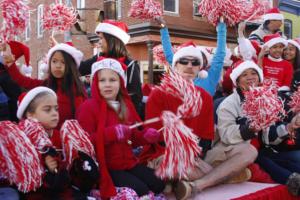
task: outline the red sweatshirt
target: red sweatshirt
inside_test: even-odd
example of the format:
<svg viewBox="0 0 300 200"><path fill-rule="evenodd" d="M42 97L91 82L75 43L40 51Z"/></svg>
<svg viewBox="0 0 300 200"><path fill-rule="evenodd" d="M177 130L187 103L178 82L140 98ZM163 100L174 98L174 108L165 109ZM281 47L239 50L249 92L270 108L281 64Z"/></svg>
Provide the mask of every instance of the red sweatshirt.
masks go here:
<svg viewBox="0 0 300 200"><path fill-rule="evenodd" d="M284 89L286 89L290 88L293 76L293 67L291 63L287 61L280 58L281 59L276 59L272 57L269 55L268 57L264 57L263 60L263 70L264 78L267 79L274 81L280 87L284 87Z"/></svg>
<svg viewBox="0 0 300 200"><path fill-rule="evenodd" d="M203 104L201 111L199 115L195 117L183 120L185 125L192 129L194 133L199 137L203 139L214 140L214 131L213 108L213 102L212 98L203 88L197 87L201 93ZM156 89L153 89L148 99L146 106L146 119L149 119L161 116L162 112L167 110L176 113L178 108L182 103L180 99ZM155 148L152 144L152 147L144 148L145 150L141 156L142 160L147 159L151 160L163 154L164 152L164 148L160 148L158 144ZM161 122L156 122L158 123L153 123L149 124L149 127L152 127L158 130L163 127ZM161 137L161 141L163 141L163 137ZM149 154L153 154L152 156Z"/></svg>
<svg viewBox="0 0 300 200"><path fill-rule="evenodd" d="M71 101L69 97L62 91L61 87L62 81L61 79L57 79L57 84L58 88L56 92L56 93L58 100L59 122L57 127L60 128L64 121L68 119L73 119L71 107ZM29 77L22 75L15 64L7 68L8 71L13 80L15 80L19 86L23 87L27 89L31 89L34 88L38 86L45 85L46 81L44 80L33 79ZM75 108L78 108L80 105L86 98L82 96L76 96L74 106L75 104ZM74 91L75 89L75 84L74 86Z"/></svg>

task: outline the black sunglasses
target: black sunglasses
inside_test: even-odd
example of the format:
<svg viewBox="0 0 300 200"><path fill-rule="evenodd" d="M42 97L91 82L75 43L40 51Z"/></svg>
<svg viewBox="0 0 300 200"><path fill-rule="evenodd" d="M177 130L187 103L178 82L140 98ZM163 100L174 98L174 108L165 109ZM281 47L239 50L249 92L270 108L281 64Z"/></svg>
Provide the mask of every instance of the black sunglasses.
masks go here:
<svg viewBox="0 0 300 200"><path fill-rule="evenodd" d="M191 59L181 58L183 59L179 59L178 62L179 64L184 65L188 65L188 63L191 63L192 66L200 66L200 61L197 59Z"/></svg>

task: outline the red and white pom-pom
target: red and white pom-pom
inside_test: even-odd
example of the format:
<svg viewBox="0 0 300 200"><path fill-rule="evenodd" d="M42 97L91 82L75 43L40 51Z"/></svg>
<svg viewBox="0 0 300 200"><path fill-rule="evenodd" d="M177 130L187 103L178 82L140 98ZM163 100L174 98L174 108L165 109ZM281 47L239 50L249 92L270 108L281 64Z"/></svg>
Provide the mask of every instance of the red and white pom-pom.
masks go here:
<svg viewBox="0 0 300 200"><path fill-rule="evenodd" d="M292 94L290 102L287 104L290 106L290 110L295 113L299 113L300 111L300 86L298 86L297 92L296 90L293 94Z"/></svg>
<svg viewBox="0 0 300 200"><path fill-rule="evenodd" d="M161 45L157 45L153 47L153 54L154 60L160 64L164 65L168 65L168 63L166 59L164 54L162 45L160 44Z"/></svg>
<svg viewBox="0 0 300 200"><path fill-rule="evenodd" d="M252 88L248 91L244 93L245 99L244 103L242 105L243 114L250 120L250 127L259 130L263 130L269 127L275 123L275 122L279 121L284 117L286 113L284 107L283 101L279 98L277 93L278 89L275 85L266 82L263 86L254 88Z"/></svg>
<svg viewBox="0 0 300 200"><path fill-rule="evenodd" d="M249 21L250 20L258 19L263 15L270 9L271 9L270 1L266 0L253 0L248 2L249 5L246 8L245 6L244 13L243 20Z"/></svg>
<svg viewBox="0 0 300 200"><path fill-rule="evenodd" d="M252 1L246 0L202 0L199 4L199 13L208 20L208 22L216 26L220 18L224 16L225 23L230 26L233 26L238 23L244 20L249 20L249 18L256 18L264 13L269 7L267 7L267 2L265 0L261 1L257 0L250 0Z"/></svg>
<svg viewBox="0 0 300 200"><path fill-rule="evenodd" d="M163 133L166 146L165 153L162 162L156 172L156 174L162 178L168 178L172 179L175 178L187 178L188 172L195 168L196 163L195 160L201 152L201 149L198 145L198 140L197 136L193 133L191 129L184 125L183 121L177 116L173 113L169 111L164 111L161 117L163 121L164 127L164 133Z"/></svg>
<svg viewBox="0 0 300 200"><path fill-rule="evenodd" d="M6 41L14 39L14 37L19 35L25 32L26 26L29 22L29 10L28 1L24 0L3 0L1 1L0 2L0 9L2 12L2 26L0 32L0 38Z"/></svg>
<svg viewBox="0 0 300 200"><path fill-rule="evenodd" d="M200 91L196 89L196 87L191 80L186 80L176 72L172 71L170 71L170 73L165 75L161 82L161 85L157 87L159 89L164 92L170 93L172 95L176 97L181 99L183 103L179 106L177 111L177 115L182 118L190 118L199 115L202 107L202 99Z"/></svg>
<svg viewBox="0 0 300 200"><path fill-rule="evenodd" d="M90 140L87 132L82 129L77 120L66 120L62 126L61 130L60 130L64 157L67 163L67 167L69 168L70 167L73 160L76 159L78 150L79 151L84 152L95 160L95 151L93 146Z"/></svg>
<svg viewBox="0 0 300 200"><path fill-rule="evenodd" d="M0 124L0 173L2 177L6 179L12 184L16 184L19 191L26 192L35 190L41 186L42 182L42 175L43 171L37 151L24 132L21 131L18 126L9 121L2 121Z"/></svg>
<svg viewBox="0 0 300 200"><path fill-rule="evenodd" d="M129 11L129 16L132 17L139 19L145 20L150 19L154 19L158 17L162 16L162 11L160 3L154 0L133 0L131 4L131 7Z"/></svg>
<svg viewBox="0 0 300 200"><path fill-rule="evenodd" d="M46 147L52 147L53 145L48 135L48 134L43 127L37 120L33 119L26 119L24 120L23 120L19 123L19 127L27 136L38 151L42 153L42 152L45 148Z"/></svg>
<svg viewBox="0 0 300 200"><path fill-rule="evenodd" d="M57 3L49 7L45 8L44 12L43 21L43 25L44 29L48 30L61 31L65 31L70 29L77 21L77 11L73 7L69 7L61 3Z"/></svg>

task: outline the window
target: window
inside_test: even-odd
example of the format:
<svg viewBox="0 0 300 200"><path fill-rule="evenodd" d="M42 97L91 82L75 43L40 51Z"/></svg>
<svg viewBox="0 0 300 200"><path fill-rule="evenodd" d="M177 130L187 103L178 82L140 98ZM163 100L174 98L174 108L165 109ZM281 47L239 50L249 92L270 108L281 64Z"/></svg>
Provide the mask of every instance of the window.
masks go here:
<svg viewBox="0 0 300 200"><path fill-rule="evenodd" d="M80 9L85 8L85 0L77 0L77 9Z"/></svg>
<svg viewBox="0 0 300 200"><path fill-rule="evenodd" d="M117 15L117 19L121 19L122 15L122 0L116 0L116 7Z"/></svg>
<svg viewBox="0 0 300 200"><path fill-rule="evenodd" d="M178 15L179 11L179 0L164 0L164 2L163 7L165 12L177 13Z"/></svg>
<svg viewBox="0 0 300 200"><path fill-rule="evenodd" d="M284 22L284 33L288 39L291 39L292 37L292 21L288 19L285 19Z"/></svg>
<svg viewBox="0 0 300 200"><path fill-rule="evenodd" d="M39 38L43 37L43 12L44 7L43 4L41 4L38 6L37 13L37 37Z"/></svg>
<svg viewBox="0 0 300 200"><path fill-rule="evenodd" d="M199 2L200 4L201 0L193 0L193 15L196 16L201 16L199 12Z"/></svg>
<svg viewBox="0 0 300 200"><path fill-rule="evenodd" d="M71 6L72 5L71 0L66 0L65 2L67 6Z"/></svg>
<svg viewBox="0 0 300 200"><path fill-rule="evenodd" d="M30 25L31 27L30 22L30 14L29 12L29 17L28 24L26 26L25 35L25 39L26 41L30 40L31 29Z"/></svg>

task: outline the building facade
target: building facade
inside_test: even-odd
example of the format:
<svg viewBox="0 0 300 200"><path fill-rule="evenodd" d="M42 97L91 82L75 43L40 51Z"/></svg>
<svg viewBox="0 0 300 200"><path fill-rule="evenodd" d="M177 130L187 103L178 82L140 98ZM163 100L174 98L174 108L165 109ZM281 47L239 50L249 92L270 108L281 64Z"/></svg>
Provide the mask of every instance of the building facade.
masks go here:
<svg viewBox="0 0 300 200"><path fill-rule="evenodd" d="M298 0L280 0L279 3L279 7L282 12L284 15L285 19L284 23L284 27L283 29L285 34L289 39L294 38L300 37L300 1Z"/></svg>

